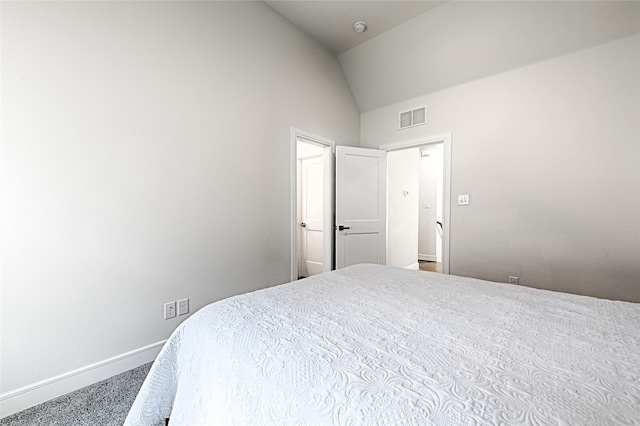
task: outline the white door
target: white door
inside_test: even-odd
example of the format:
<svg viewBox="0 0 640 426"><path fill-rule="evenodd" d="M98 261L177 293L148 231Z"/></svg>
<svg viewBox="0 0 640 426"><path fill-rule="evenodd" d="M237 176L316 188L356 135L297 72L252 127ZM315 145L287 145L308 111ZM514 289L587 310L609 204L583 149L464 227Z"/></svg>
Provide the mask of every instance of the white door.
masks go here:
<svg viewBox="0 0 640 426"><path fill-rule="evenodd" d="M322 272L324 268L323 262L324 254L323 220L324 212L323 192L324 182L324 163L322 156L314 158L300 160L301 167L300 186L301 209L300 213L301 221L301 260L299 276L308 277Z"/></svg>
<svg viewBox="0 0 640 426"><path fill-rule="evenodd" d="M340 146L336 148L336 228L335 232L336 248L336 269L360 263L386 264L386 198L387 194L386 183L386 152L378 150Z"/></svg>
<svg viewBox="0 0 640 426"><path fill-rule="evenodd" d="M305 132L297 129L292 129L292 175L295 179L292 183L292 262L291 281L333 269L334 249L334 236L333 227L335 200L334 194L335 182L335 173L334 142ZM303 170L303 160L315 159L307 162Z"/></svg>

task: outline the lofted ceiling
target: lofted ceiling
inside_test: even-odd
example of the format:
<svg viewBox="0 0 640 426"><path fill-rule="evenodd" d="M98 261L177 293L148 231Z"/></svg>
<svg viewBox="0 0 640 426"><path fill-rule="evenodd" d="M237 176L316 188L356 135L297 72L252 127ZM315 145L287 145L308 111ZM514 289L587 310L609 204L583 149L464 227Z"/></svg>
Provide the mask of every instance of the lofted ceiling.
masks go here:
<svg viewBox="0 0 640 426"><path fill-rule="evenodd" d="M595 0L557 1L542 0L524 1L496 1L474 0L470 1L392 0L263 0L273 9L303 31L336 54L360 112L365 112L565 54L640 32L640 0L624 1ZM363 33L356 33L352 25L359 20L367 22L369 28Z"/></svg>
<svg viewBox="0 0 640 426"><path fill-rule="evenodd" d="M267 4L300 29L333 52L338 55L358 45L414 18L446 2L445 1L425 0L323 0L264 0ZM363 21L367 23L367 30L362 33L357 33L352 26L358 21Z"/></svg>

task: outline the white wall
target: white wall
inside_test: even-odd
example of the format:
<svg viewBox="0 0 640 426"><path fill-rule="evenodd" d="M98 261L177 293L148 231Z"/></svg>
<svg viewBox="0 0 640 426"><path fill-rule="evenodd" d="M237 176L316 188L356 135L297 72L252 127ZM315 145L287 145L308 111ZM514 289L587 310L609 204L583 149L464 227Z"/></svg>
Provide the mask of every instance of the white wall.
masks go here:
<svg viewBox="0 0 640 426"><path fill-rule="evenodd" d="M211 301L290 280L290 126L334 139L340 144L358 144L360 117L337 59L261 2L2 2L2 186L1 389L2 394L162 340L186 317L162 320L163 302L190 297L192 312Z"/></svg>
<svg viewBox="0 0 640 426"><path fill-rule="evenodd" d="M506 282L509 275L519 276L521 285L640 302L640 35L634 35L447 89L424 95L361 114L361 147L372 147L452 131L452 200L459 194L470 194L471 204L467 206L452 205L450 273ZM397 112L427 104L428 125L397 131Z"/></svg>
<svg viewBox="0 0 640 426"><path fill-rule="evenodd" d="M418 268L418 214L419 192L420 162L419 148L418 147L388 152L387 156L388 196L387 260L386 264L392 266Z"/></svg>

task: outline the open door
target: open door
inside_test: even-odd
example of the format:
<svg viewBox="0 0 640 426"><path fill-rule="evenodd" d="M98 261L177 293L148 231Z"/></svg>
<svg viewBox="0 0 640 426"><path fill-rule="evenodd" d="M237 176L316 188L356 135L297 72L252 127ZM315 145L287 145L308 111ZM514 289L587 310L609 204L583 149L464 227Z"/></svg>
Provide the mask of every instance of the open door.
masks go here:
<svg viewBox="0 0 640 426"><path fill-rule="evenodd" d="M387 194L386 157L387 152L378 150L340 146L336 146L336 225L335 230L336 252L336 269L356 264L363 263L386 264L386 198Z"/></svg>
<svg viewBox="0 0 640 426"><path fill-rule="evenodd" d="M334 150L335 142L299 129L291 128L291 281L307 276L333 269L334 249L334 238L333 225L335 200L334 195ZM314 197L310 199L302 194L309 195L310 191L314 193ZM303 160L317 158L312 163Z"/></svg>
<svg viewBox="0 0 640 426"><path fill-rule="evenodd" d="M324 202L323 191L323 157L316 157L300 159L300 261L298 274L302 277L308 277L323 272L324 262L324 235L323 219L324 211L323 206ZM331 262L330 256L327 261Z"/></svg>

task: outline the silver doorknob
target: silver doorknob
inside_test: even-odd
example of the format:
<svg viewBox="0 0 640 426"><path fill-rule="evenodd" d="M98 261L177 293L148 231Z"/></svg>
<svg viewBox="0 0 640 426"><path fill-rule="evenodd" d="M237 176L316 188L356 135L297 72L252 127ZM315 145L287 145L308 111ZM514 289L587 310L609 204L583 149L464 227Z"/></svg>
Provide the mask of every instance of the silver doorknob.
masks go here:
<svg viewBox="0 0 640 426"><path fill-rule="evenodd" d="M302 222L301 225L301 227L307 227L307 224L304 222Z"/></svg>

